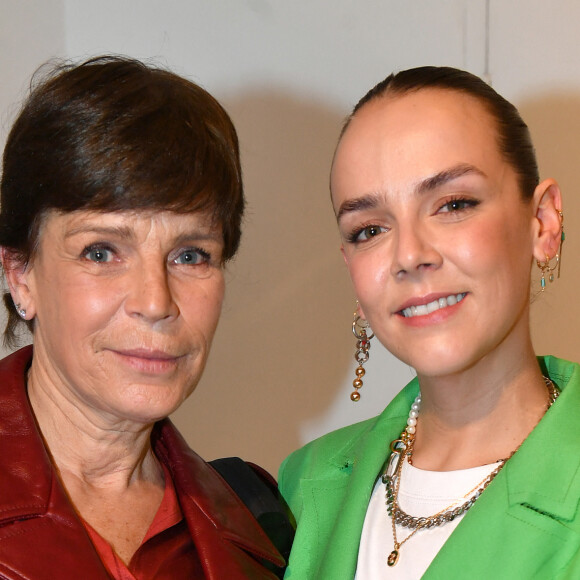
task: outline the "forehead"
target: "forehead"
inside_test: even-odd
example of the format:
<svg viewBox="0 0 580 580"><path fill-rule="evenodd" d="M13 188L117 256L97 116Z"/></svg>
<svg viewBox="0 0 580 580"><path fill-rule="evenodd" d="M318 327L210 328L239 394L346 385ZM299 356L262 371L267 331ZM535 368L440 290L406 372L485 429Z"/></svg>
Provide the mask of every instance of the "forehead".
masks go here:
<svg viewBox="0 0 580 580"><path fill-rule="evenodd" d="M76 235L94 232L110 232L129 239L133 238L137 240L152 233L156 233L167 237L188 235L214 239L220 242L222 237L221 227L215 223L212 212L203 211L183 213L169 211L153 211L149 210L135 211L100 212L89 210L79 210L71 212L59 212L52 210L44 214L40 232L40 238L41 244L47 236L69 238Z"/></svg>
<svg viewBox="0 0 580 580"><path fill-rule="evenodd" d="M505 169L503 160L499 151L495 121L482 103L476 98L458 91L439 89L423 89L409 93L378 98L368 103L355 115L338 145L331 174L331 187L334 201L345 186L375 190L420 181L446 169L463 164L473 166L486 173Z"/></svg>

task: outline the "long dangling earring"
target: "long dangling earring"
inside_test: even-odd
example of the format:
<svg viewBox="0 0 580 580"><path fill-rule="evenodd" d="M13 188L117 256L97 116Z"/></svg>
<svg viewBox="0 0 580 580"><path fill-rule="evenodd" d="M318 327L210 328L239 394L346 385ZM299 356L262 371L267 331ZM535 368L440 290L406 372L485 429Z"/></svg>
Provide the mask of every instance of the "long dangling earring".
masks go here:
<svg viewBox="0 0 580 580"><path fill-rule="evenodd" d="M557 277L560 278L561 263L562 249L565 238L564 226L563 225L564 217L562 211L558 211L561 225L560 230L561 231L558 251L554 257L556 262L553 266L549 265L552 259L547 255L545 261L536 260L537 265L542 272L540 281L541 287L541 291L544 292L546 285L546 275L551 284L554 280L554 272L557 268Z"/></svg>
<svg viewBox="0 0 580 580"><path fill-rule="evenodd" d="M356 402L360 401L360 396L359 389L363 386L363 382L362 378L365 374L365 370L362 365L369 360L370 340L374 337L374 333L370 329L370 337L367 332L370 328L368 322L359 315L357 309L353 314L352 332L357 340L356 344L355 359L359 364L355 371L356 377L353 383L354 391L350 394L351 401ZM358 308L358 300L357 305Z"/></svg>

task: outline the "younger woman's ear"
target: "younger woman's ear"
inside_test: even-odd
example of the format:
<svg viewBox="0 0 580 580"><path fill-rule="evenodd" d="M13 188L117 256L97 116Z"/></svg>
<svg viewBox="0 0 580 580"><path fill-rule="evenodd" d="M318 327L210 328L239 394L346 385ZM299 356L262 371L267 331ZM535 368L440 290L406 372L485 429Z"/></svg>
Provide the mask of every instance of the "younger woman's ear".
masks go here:
<svg viewBox="0 0 580 580"><path fill-rule="evenodd" d="M560 189L557 183L554 179L546 179L539 184L534 193L535 217L538 226L536 232L534 243L534 259L544 262L547 259L552 259L558 253L561 241L563 217L562 216L562 198Z"/></svg>
<svg viewBox="0 0 580 580"><path fill-rule="evenodd" d="M9 249L2 247L0 250L0 259L9 290L15 305L18 304L20 308L24 309L31 314L32 300L28 283L28 266L17 253Z"/></svg>

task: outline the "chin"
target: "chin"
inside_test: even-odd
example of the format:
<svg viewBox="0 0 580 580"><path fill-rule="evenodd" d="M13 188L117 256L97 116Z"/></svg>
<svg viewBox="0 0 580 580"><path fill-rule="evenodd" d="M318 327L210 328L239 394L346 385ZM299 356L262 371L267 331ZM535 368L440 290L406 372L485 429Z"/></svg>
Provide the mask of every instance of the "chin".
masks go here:
<svg viewBox="0 0 580 580"><path fill-rule="evenodd" d="M114 412L121 419L142 424L152 424L167 417L179 408L184 401L186 397L173 393L160 399L158 397L159 393L155 393L157 396L148 396L142 393L139 397L135 397L128 401L123 401Z"/></svg>

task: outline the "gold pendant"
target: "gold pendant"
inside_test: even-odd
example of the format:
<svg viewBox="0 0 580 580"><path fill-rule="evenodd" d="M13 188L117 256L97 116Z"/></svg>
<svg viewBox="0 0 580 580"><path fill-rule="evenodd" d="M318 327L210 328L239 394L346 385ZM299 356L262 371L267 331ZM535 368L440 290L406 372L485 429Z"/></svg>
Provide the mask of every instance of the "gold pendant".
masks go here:
<svg viewBox="0 0 580 580"><path fill-rule="evenodd" d="M389 554L388 558L387 563L389 567L396 565L399 559L399 552L396 548Z"/></svg>

